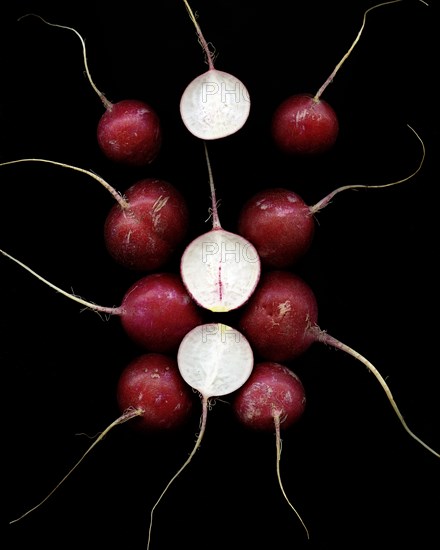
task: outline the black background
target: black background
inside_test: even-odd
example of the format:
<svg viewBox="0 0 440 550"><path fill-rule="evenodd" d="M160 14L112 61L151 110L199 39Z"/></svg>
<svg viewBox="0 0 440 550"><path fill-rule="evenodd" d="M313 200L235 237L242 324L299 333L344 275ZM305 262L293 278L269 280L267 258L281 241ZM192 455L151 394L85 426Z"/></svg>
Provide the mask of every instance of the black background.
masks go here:
<svg viewBox="0 0 440 550"><path fill-rule="evenodd" d="M435 196L439 179L437 90L438 6L408 0L371 11L361 39L323 96L338 112L341 130L334 150L316 159L287 158L277 151L269 137L270 116L279 102L295 92L315 93L353 42L370 2L193 2L203 33L216 49L215 67L237 75L247 85L252 101L249 122L235 135L209 144L223 227L233 231L242 202L260 187L290 187L312 205L340 185L389 183L413 173L421 158L421 146L406 124L413 126L425 142L427 158L419 175L392 188L343 192L317 216L317 231L311 252L294 268L313 286L320 304L320 326L370 359L386 379L411 429L431 446L440 449L437 340L438 229ZM249 433L234 422L226 396L212 408L201 449L156 509L151 550L177 548L349 548L373 545L435 547L439 542L439 461L406 434L374 377L354 358L316 344L292 366L307 388L308 406L302 421L283 435L282 472L285 489L311 531L310 542L281 495L276 479L274 435ZM209 188L202 144L183 127L177 106L187 83L207 68L191 22L181 1L125 3L110 6L102 2L17 2L1 15L0 162L30 157L54 160L93 170L122 192L138 179L152 176L170 180L189 198L193 235L208 229ZM116 318L105 321L58 294L5 258L0 259L2 301L0 324L4 436L5 524L40 502L91 444L92 438L118 416L114 390L121 368L140 352L126 338ZM177 434L139 436L126 425L112 430L42 508L8 528L8 547L15 550L40 545L48 549L65 548L146 547L149 511L167 482L185 460L195 440L199 418L197 407L192 422ZM126 288L139 277L114 264L103 247L102 226L113 199L95 180L72 171L38 162L0 167L1 200L0 247L60 287L101 305L119 305ZM165 140L158 160L143 170L112 165L98 150L94 133L104 108L85 77L80 41L72 32L47 26L35 18L16 20L29 11L79 31L86 40L88 62L95 84L112 101L134 97L150 102L162 119Z"/></svg>

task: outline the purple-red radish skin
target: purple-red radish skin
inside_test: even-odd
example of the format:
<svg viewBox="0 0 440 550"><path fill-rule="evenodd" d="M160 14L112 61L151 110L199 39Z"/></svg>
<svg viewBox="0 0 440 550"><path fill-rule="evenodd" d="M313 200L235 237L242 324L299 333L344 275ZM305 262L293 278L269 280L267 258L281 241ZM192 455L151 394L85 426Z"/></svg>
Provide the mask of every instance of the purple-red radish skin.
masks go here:
<svg viewBox="0 0 440 550"><path fill-rule="evenodd" d="M166 353L176 352L181 341L188 332L203 322L203 317L200 309L188 294L179 276L173 273L153 273L142 278L132 285L124 296L120 310L121 323L128 336L141 347L147 351Z"/></svg>
<svg viewBox="0 0 440 550"><path fill-rule="evenodd" d="M306 351L316 339L316 335L309 328L316 325L318 316L318 307L316 298L310 286L299 276L287 271L276 270L263 273L255 292L244 306L239 321L239 328L248 339L257 356L264 360L279 362L289 361L297 357Z"/></svg>
<svg viewBox="0 0 440 550"><path fill-rule="evenodd" d="M106 219L104 229L104 238L106 247L109 253L115 261L127 268L140 271L152 271L163 267L171 257L180 243L182 243L187 233L189 222L189 216L187 204L183 196L173 185L166 181L153 178L147 178L137 182L124 193L124 197L130 206L126 210L117 204L112 207Z"/></svg>
<svg viewBox="0 0 440 550"><path fill-rule="evenodd" d="M240 423L249 428L264 431L274 431L274 417L278 416L280 420L280 428L286 429L299 420L304 412L306 404L306 397L303 385L297 375L284 365L274 362L262 362L256 364L250 376L243 386L235 393L233 404L233 410Z"/></svg>
<svg viewBox="0 0 440 550"><path fill-rule="evenodd" d="M152 107L143 101L127 99L109 105L99 121L97 129L97 138L99 146L107 158L117 163L140 167L150 164L158 156L162 143L162 129L159 117Z"/></svg>
<svg viewBox="0 0 440 550"><path fill-rule="evenodd" d="M333 147L339 133L339 121L333 108L325 101L321 99L316 100L311 94L296 94L285 99L277 108L272 116L271 127L271 135L277 147L285 153L293 155L311 155L324 153Z"/></svg>
<svg viewBox="0 0 440 550"><path fill-rule="evenodd" d="M143 414L131 420L129 424L139 430L148 431L170 430L180 427L188 420L194 405L194 394L192 390L184 381L180 375L176 360L172 357L166 355L154 353L148 353L140 356L131 361L121 373L117 386L117 401L121 413L130 408L144 410Z"/></svg>
<svg viewBox="0 0 440 550"><path fill-rule="evenodd" d="M238 233L251 242L256 248L263 265L274 269L283 269L296 263L310 248L315 232L315 220L309 207L299 195L287 189L281 188L270 188L259 192L246 201L239 214L238 223Z"/></svg>

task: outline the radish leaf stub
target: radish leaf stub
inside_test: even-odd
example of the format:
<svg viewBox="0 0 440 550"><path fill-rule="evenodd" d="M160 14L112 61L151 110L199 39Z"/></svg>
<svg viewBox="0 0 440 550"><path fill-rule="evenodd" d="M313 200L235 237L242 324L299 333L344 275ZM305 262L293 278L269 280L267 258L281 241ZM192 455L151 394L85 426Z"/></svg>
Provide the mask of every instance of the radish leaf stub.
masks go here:
<svg viewBox="0 0 440 550"><path fill-rule="evenodd" d="M260 261L257 251L251 243L242 237L219 228L208 232L199 236L190 243L184 252L181 259L181 273L182 279L189 293L199 305L214 312L226 312L237 308L244 304L252 294L256 287L260 277L261 268Z"/></svg>
<svg viewBox="0 0 440 550"><path fill-rule="evenodd" d="M250 98L246 87L239 79L227 72L211 69L192 80L182 94L180 104L180 112L183 123L192 134L201 139L210 140L223 138L240 130L248 118L250 110Z"/></svg>
<svg viewBox="0 0 440 550"><path fill-rule="evenodd" d="M221 323L206 323L198 326L191 330L183 339L180 345L177 356L178 368L184 380L192 387L198 391L206 398L225 395L233 392L242 386L250 376L254 363L253 351L247 339L237 330Z"/></svg>

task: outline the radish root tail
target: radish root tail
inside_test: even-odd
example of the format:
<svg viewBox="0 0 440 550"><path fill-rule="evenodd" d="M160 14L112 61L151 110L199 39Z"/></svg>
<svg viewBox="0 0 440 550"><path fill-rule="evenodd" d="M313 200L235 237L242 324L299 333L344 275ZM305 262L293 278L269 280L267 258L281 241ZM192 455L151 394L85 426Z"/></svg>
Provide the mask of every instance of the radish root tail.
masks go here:
<svg viewBox="0 0 440 550"><path fill-rule="evenodd" d="M409 435L431 453L438 458L440 458L440 454L429 446L415 434L408 426L396 403L389 387L382 376L374 365L359 353L350 347L331 336L317 327L311 327L310 329L318 341L345 352L364 364L368 369L376 378L384 390L389 401L403 427Z"/></svg>
<svg viewBox="0 0 440 550"><path fill-rule="evenodd" d="M144 413L144 409L139 409L129 408L121 416L110 424L97 438L81 457L61 480L57 484L47 496L36 505L17 518L9 522L11 524L16 523L43 505L56 491L67 479L97 444L108 434L110 430L117 426L122 424L131 419L139 416Z"/></svg>
<svg viewBox="0 0 440 550"><path fill-rule="evenodd" d="M280 465L281 459L282 441L281 437L280 426L281 422L279 414L274 414L275 431L276 441L276 470L278 482L283 496L288 504L292 509L298 518L304 528L306 532L307 538L310 539L310 535L308 530L303 520L298 512L292 504L287 496L283 486L281 478Z"/></svg>
<svg viewBox="0 0 440 550"><path fill-rule="evenodd" d="M209 398L203 398L202 403L202 414L199 433L195 444L187 459L184 463L169 481L153 506L150 513L150 521L148 533L148 538L146 550L149 550L151 540L153 517L154 512L160 502L171 485L182 472L189 464L193 458L200 446L206 429L206 425L209 402Z"/></svg>

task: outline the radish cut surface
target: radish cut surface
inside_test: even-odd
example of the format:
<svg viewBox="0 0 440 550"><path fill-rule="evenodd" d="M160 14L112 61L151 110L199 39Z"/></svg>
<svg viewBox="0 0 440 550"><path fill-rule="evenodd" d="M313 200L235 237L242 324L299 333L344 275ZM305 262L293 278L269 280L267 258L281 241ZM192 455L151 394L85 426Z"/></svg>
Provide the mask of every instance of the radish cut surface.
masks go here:
<svg viewBox="0 0 440 550"><path fill-rule="evenodd" d="M206 398L225 395L233 392L242 386L250 376L254 363L253 351L246 338L237 330L221 323L207 323L194 328L184 337L180 345L177 356L178 368L184 380Z"/></svg>
<svg viewBox="0 0 440 550"><path fill-rule="evenodd" d="M199 236L188 245L182 256L180 265L182 279L189 293L199 305L214 312L225 312L238 308L248 300L257 286L260 277L261 265L257 251L251 243L239 235L218 228Z"/></svg>
<svg viewBox="0 0 440 550"><path fill-rule="evenodd" d="M211 69L192 80L182 94L180 104L180 112L183 123L192 134L201 139L208 140L223 138L240 130L247 120L250 112L250 100L248 91L244 84L236 77L226 72L215 69Z"/></svg>

